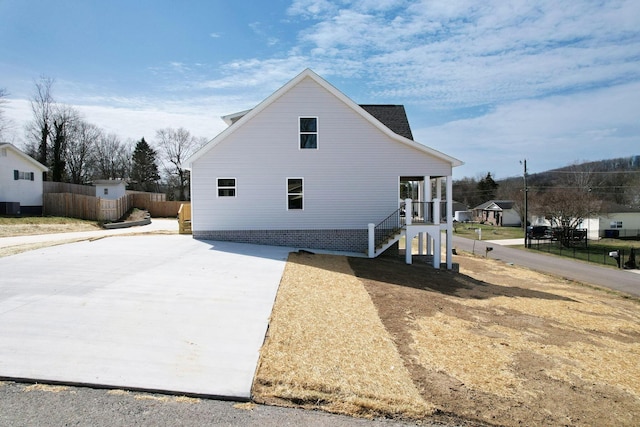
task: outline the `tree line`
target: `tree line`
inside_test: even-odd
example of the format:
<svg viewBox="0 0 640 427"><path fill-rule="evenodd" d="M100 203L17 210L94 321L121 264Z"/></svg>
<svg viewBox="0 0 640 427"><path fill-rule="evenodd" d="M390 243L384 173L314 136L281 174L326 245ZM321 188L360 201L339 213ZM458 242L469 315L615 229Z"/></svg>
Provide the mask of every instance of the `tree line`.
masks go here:
<svg viewBox="0 0 640 427"><path fill-rule="evenodd" d="M184 128L166 128L157 130L152 146L144 137L136 141L121 139L116 133L109 133L92 123L88 122L76 108L56 101L53 96L54 79L42 77L34 83L34 91L30 101L32 119L26 124L23 151L50 169L44 176L45 180L78 184L89 184L96 180L122 179L128 181L128 189L134 190L167 193L167 200L189 200L189 175L183 164L184 160L205 143L206 139L193 136ZM0 139L8 123L0 108ZM0 107L7 94L6 89L0 89Z"/></svg>
<svg viewBox="0 0 640 427"><path fill-rule="evenodd" d="M549 220L553 226L568 230L579 228L584 220L597 214L605 214L627 208L640 210L640 156L627 157L594 162L576 163L559 169L527 175L526 188L528 204L527 208L529 221L533 215ZM480 178L464 178L453 182L453 198L467 205L471 209L490 200L510 200L514 202L514 207L520 214L524 224L525 177L513 177L497 181L488 173Z"/></svg>

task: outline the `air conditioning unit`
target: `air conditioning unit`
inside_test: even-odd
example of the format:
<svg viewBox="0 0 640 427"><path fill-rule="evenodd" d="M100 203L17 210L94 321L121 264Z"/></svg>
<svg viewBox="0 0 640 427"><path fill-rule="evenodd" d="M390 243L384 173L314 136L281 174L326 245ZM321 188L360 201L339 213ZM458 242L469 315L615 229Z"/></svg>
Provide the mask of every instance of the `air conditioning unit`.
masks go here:
<svg viewBox="0 0 640 427"><path fill-rule="evenodd" d="M0 214L5 215L20 215L20 202L0 202Z"/></svg>

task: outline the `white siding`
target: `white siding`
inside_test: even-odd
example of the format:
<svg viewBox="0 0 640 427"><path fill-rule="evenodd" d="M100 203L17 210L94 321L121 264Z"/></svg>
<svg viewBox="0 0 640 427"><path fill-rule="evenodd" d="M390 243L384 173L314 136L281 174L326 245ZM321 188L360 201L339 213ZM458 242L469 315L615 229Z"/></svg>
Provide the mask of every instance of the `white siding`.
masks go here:
<svg viewBox="0 0 640 427"><path fill-rule="evenodd" d="M193 227L195 231L217 230L304 229L365 229L368 223L381 221L397 208L399 196L399 176L451 176L450 164L390 138L310 78L306 78L194 162L192 173L192 191ZM319 149L299 149L298 120L300 116L318 117ZM286 177L304 177L304 211L287 211ZM237 177L237 198L216 198L216 177Z"/></svg>
<svg viewBox="0 0 640 427"><path fill-rule="evenodd" d="M10 148L5 148L0 157L0 201L5 202L20 202L21 206L42 206L43 198L42 170L34 166L34 164L15 152ZM34 181L28 180L14 180L14 170L31 173L34 173Z"/></svg>
<svg viewBox="0 0 640 427"><path fill-rule="evenodd" d="M96 197L112 200L116 200L126 195L126 186L124 182L119 183L96 183ZM105 189L107 190L107 194L105 194Z"/></svg>

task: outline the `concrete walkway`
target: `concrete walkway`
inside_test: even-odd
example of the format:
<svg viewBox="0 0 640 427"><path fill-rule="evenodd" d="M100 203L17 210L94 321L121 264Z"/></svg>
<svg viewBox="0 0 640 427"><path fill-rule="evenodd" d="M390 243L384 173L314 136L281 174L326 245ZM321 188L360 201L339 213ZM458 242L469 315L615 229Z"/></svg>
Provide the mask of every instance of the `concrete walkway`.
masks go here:
<svg viewBox="0 0 640 427"><path fill-rule="evenodd" d="M242 399L248 399L255 370L279 283L290 249L230 243L198 241L187 235L167 235L121 236L49 247L0 258L0 377L161 391ZM105 230L107 235L127 234L121 230Z"/></svg>
<svg viewBox="0 0 640 427"><path fill-rule="evenodd" d="M82 239L89 239L130 234L162 232L178 232L178 222L174 219L153 219L151 224L126 228L109 230L105 229L97 229L93 231L89 231L62 233L43 234L0 238L0 248L28 244L32 244L46 242L61 242Z"/></svg>

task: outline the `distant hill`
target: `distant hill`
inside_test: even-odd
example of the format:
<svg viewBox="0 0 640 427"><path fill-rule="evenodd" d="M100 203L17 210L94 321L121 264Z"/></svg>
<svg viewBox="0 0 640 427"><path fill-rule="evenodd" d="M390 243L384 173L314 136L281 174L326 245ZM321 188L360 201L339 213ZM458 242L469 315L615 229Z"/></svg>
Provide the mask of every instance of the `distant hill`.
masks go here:
<svg viewBox="0 0 640 427"><path fill-rule="evenodd" d="M602 160L575 164L543 172L528 175L528 186L531 193L542 192L555 187L570 188L587 188L601 200L632 207L640 207L640 155L630 157ZM497 181L500 187L511 188L518 185L523 188L523 177L516 177Z"/></svg>
<svg viewBox="0 0 640 427"><path fill-rule="evenodd" d="M640 207L640 154L629 157L595 161L569 165L564 167L528 175L527 182L530 197L542 193L552 188L562 188L570 190L574 188L587 189L595 195L600 200L636 208ZM479 189L477 180L473 178L464 178L454 182L454 199L466 204L471 208L487 201L482 199L487 198ZM499 185L492 199L514 200L517 202L523 198L524 181L522 175L494 181Z"/></svg>

